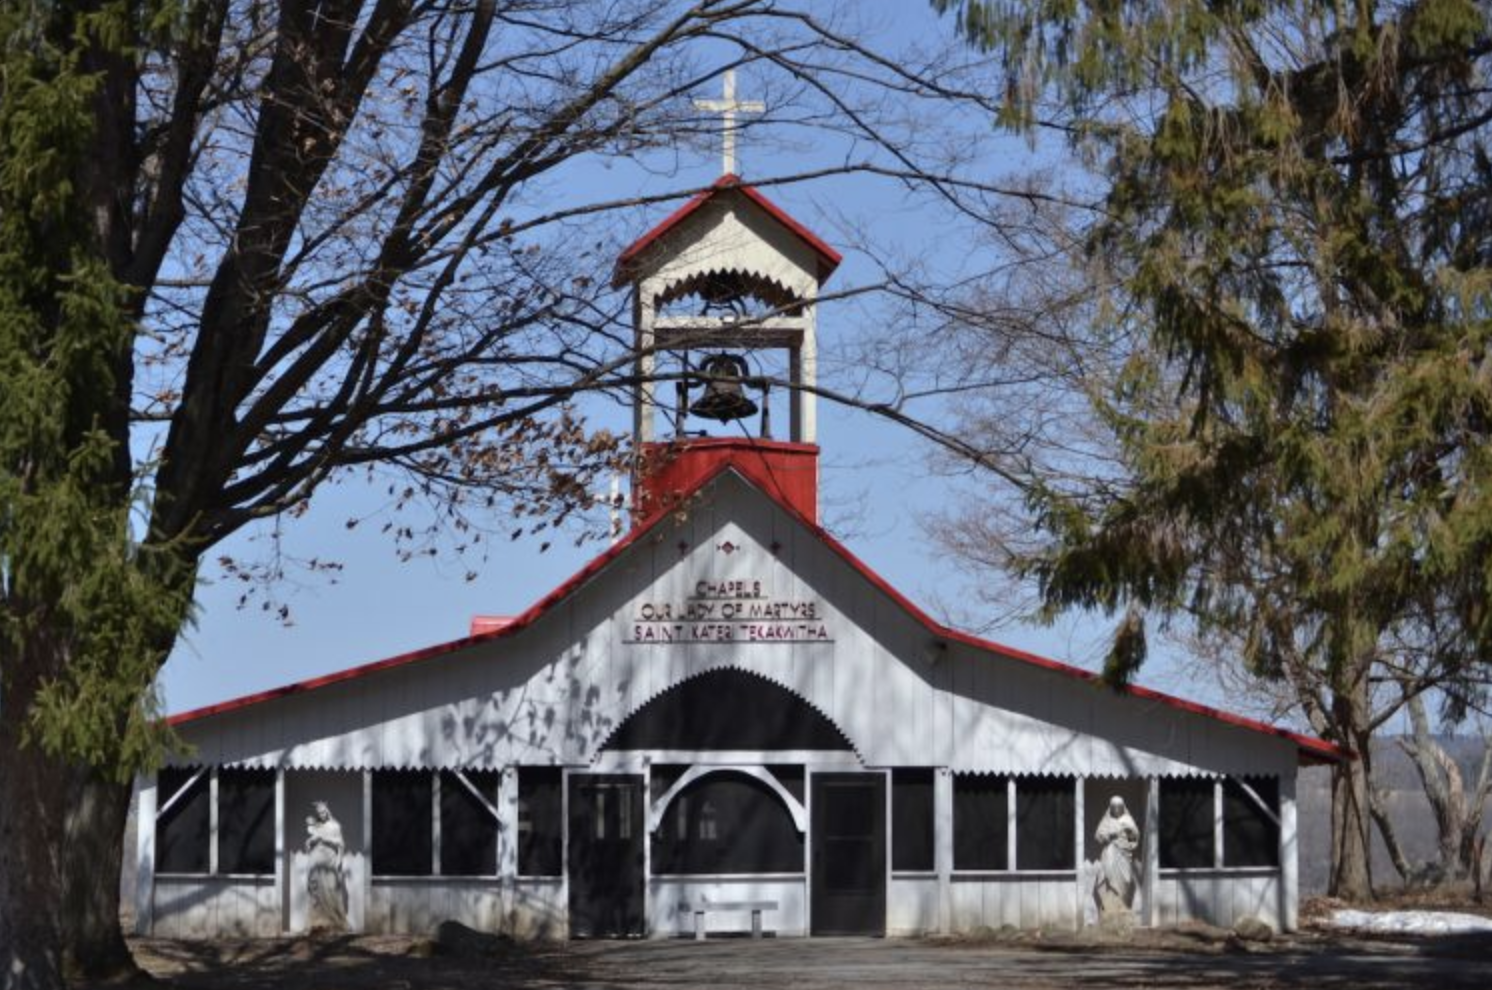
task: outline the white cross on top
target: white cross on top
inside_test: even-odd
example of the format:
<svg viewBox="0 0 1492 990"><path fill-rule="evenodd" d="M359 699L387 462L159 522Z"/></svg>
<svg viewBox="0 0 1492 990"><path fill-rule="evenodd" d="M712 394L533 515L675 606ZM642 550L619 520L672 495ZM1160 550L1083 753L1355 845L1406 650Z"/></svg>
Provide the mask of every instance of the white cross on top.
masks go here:
<svg viewBox="0 0 1492 990"><path fill-rule="evenodd" d="M742 101L736 99L735 72L734 68L725 70L723 78L723 98L719 100L693 99L695 109L719 113L722 119L723 174L734 174L736 170L735 141L736 120L737 114L759 114L765 111L764 102L748 100Z"/></svg>

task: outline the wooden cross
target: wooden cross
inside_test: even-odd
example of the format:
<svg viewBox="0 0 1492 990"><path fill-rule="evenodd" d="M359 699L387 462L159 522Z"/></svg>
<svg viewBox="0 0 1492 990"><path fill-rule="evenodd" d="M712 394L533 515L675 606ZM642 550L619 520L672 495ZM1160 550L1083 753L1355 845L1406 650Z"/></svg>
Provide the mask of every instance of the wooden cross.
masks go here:
<svg viewBox="0 0 1492 990"><path fill-rule="evenodd" d="M736 118L738 114L759 114L764 112L766 106L760 101L736 100L735 73L734 68L725 70L723 78L723 98L719 100L693 99L694 108L720 114L722 119L723 174L736 174L735 144Z"/></svg>

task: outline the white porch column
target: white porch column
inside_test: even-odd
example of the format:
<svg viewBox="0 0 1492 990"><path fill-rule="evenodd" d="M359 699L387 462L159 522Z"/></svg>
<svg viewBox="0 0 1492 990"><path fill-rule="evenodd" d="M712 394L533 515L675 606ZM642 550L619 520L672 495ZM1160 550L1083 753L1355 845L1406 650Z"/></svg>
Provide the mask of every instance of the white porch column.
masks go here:
<svg viewBox="0 0 1492 990"><path fill-rule="evenodd" d="M498 831L497 872L506 884L518 876L518 792L517 767L507 766L500 770L496 808L499 812Z"/></svg>
<svg viewBox="0 0 1492 990"><path fill-rule="evenodd" d="M813 390L817 383L816 316L816 305L809 304L803 307L804 335L796 356L800 383L803 387L794 393L792 406L793 416L791 439L798 442L813 444L817 443L816 394Z"/></svg>
<svg viewBox="0 0 1492 990"><path fill-rule="evenodd" d="M1225 818L1224 787L1222 777L1213 781L1213 814L1214 836L1213 847L1214 867L1220 869L1224 867L1224 852L1225 836L1224 822Z"/></svg>
<svg viewBox="0 0 1492 990"><path fill-rule="evenodd" d="M934 827L935 865L938 887L938 930L940 934L950 934L952 925L951 878L953 867L953 777L949 768L938 768L934 773Z"/></svg>
<svg viewBox="0 0 1492 990"><path fill-rule="evenodd" d="M1282 929L1290 933L1298 929L1299 891L1299 879L1296 790L1298 769L1282 774L1279 779L1280 817L1280 879L1281 901L1279 916Z"/></svg>
<svg viewBox="0 0 1492 990"><path fill-rule="evenodd" d="M136 811L137 819L135 907L135 934L149 936L153 929L154 857L158 797L156 773L140 774Z"/></svg>
<svg viewBox="0 0 1492 990"><path fill-rule="evenodd" d="M441 876L442 841L440 812L441 808L441 771L437 769L431 772L431 793L432 797L431 810L432 847L431 852L432 857L431 876Z"/></svg>
<svg viewBox="0 0 1492 990"><path fill-rule="evenodd" d="M278 930L282 933L289 932L291 915L289 871L287 857L285 819L286 804L285 771L283 767L277 767L275 774L274 814L275 818L275 850L274 855L275 889L280 905Z"/></svg>
<svg viewBox="0 0 1492 990"><path fill-rule="evenodd" d="M213 766L209 773L209 873L215 877L220 873L219 862L219 772L218 766Z"/></svg>
<svg viewBox="0 0 1492 990"><path fill-rule="evenodd" d="M634 362L636 378L634 405L634 437L637 445L656 441L657 417L656 386L653 379L657 361L653 349L655 342L654 320L655 314L652 298L657 289L651 279L638 285L634 290L633 315L636 337L637 355Z"/></svg>
<svg viewBox="0 0 1492 990"><path fill-rule="evenodd" d="M1143 893L1144 899L1143 924L1148 927L1154 927L1159 923L1160 915L1158 907L1159 893L1159 777L1151 776L1147 780L1143 837L1144 860L1143 864L1144 886Z"/></svg>
<svg viewBox="0 0 1492 990"><path fill-rule="evenodd" d="M1018 846L1017 841L1018 819L1018 801L1016 777L1012 775L1006 778L1006 816L1007 820L1006 839L1006 870L1013 871L1018 870Z"/></svg>
<svg viewBox="0 0 1492 990"><path fill-rule="evenodd" d="M513 765L500 768L496 806L498 811L497 838L497 871L501 893L503 930L517 934L518 854L518 770Z"/></svg>
<svg viewBox="0 0 1492 990"><path fill-rule="evenodd" d="M1081 931L1084 927L1084 914L1085 880L1089 880L1089 874L1084 870L1085 860L1086 817L1085 808L1085 778L1077 775L1075 782L1074 864L1076 876L1074 893L1075 901L1075 929Z"/></svg>
<svg viewBox="0 0 1492 990"><path fill-rule="evenodd" d="M363 866L359 880L362 888L362 897L363 909L361 923L354 930L365 932L369 930L369 917L373 913L372 880L374 869L372 852L373 844L372 808L373 804L373 771L365 768L361 773L362 823L362 833L361 837Z"/></svg>

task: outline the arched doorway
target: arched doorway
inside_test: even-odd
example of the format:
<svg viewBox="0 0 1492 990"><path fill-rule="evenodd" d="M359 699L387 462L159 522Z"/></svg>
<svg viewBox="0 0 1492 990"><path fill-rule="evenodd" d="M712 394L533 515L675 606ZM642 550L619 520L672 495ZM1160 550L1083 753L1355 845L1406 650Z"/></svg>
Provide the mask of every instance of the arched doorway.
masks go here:
<svg viewBox="0 0 1492 990"><path fill-rule="evenodd" d="M719 668L685 680L640 706L616 727L596 757L606 773L570 774L570 897L572 932L579 935L640 935L648 908L646 890L676 906L684 891L709 888L726 901L774 899L784 895L793 905L789 929L824 934L880 935L885 931L887 880L886 778L883 772L862 770L853 745L833 721L790 690L762 676L736 668ZM644 793L652 806L641 809Z"/></svg>

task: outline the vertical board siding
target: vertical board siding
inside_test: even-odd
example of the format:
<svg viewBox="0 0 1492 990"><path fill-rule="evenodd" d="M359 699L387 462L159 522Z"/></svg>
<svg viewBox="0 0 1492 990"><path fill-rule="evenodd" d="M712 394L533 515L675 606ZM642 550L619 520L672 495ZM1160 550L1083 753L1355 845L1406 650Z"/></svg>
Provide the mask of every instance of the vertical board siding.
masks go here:
<svg viewBox="0 0 1492 990"><path fill-rule="evenodd" d="M280 905L273 877L248 879L243 878L193 877L157 879L153 908L155 923L153 934L159 937L193 939L216 937L270 937L280 933Z"/></svg>
<svg viewBox="0 0 1492 990"><path fill-rule="evenodd" d="M493 879L473 878L433 878L387 880L375 878L369 892L368 916L370 931L383 934L430 934L444 921L455 921L475 930L486 932L510 932L512 925L508 922L507 895L502 884Z"/></svg>
<svg viewBox="0 0 1492 990"><path fill-rule="evenodd" d="M1079 916L1075 882L1071 875L1046 875L1030 878L1012 874L1006 876L955 876L950 883L950 929L955 932L967 932L982 928L999 929L1003 927L1030 929L1038 928L1072 930L1078 928Z"/></svg>
<svg viewBox="0 0 1492 990"><path fill-rule="evenodd" d="M937 932L940 926L940 886L937 877L893 877L889 880L887 894L887 934L895 936L922 935Z"/></svg>
<svg viewBox="0 0 1492 990"><path fill-rule="evenodd" d="M567 908L564 883L554 880L520 879L508 883L509 897L506 904L505 930L520 938L567 938Z"/></svg>
<svg viewBox="0 0 1492 990"><path fill-rule="evenodd" d="M1281 879L1279 870L1204 870L1166 871L1161 874L1157 893L1158 923L1164 926L1173 926L1190 921L1201 922L1230 929L1245 917L1255 917L1278 930L1282 924L1279 909L1281 890Z"/></svg>

